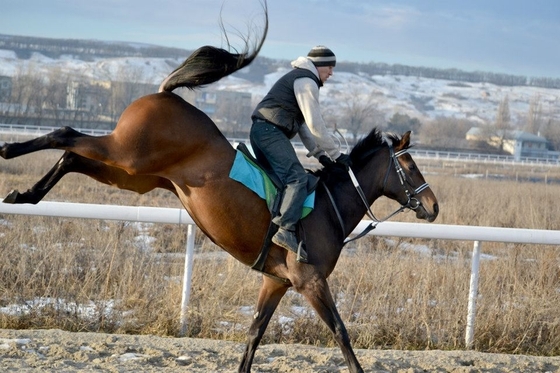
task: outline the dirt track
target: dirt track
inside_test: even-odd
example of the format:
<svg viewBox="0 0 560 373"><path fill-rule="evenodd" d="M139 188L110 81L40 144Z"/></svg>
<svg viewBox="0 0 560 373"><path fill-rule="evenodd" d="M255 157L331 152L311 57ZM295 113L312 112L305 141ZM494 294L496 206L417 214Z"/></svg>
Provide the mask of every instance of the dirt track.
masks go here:
<svg viewBox="0 0 560 373"><path fill-rule="evenodd" d="M151 336L118 335L91 333L74 333L57 330L0 330L0 371L5 372L203 372L236 372L244 348L243 344L223 341L183 338L166 338ZM482 353L471 351L405 351L383 350L357 350L356 354L366 372L400 372L404 373L433 372L473 373L478 372L560 372L560 357L539 357ZM324 348L302 345L262 345L257 352L252 372L280 372L307 373L348 372L339 349L335 348Z"/></svg>

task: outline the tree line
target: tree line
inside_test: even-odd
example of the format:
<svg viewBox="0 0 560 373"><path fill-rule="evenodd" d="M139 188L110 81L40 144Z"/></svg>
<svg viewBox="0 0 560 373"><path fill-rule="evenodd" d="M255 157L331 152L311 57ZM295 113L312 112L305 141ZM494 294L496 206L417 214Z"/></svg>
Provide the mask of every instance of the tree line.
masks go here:
<svg viewBox="0 0 560 373"><path fill-rule="evenodd" d="M158 86L143 83L142 71L129 68L122 69L114 80L99 82L86 81L80 76L72 75L58 69L52 69L46 74L40 74L32 69L20 70L12 79L12 91L8 101L0 104L0 122L5 123L51 126L57 127L67 125L79 128L112 129L125 108L138 98L156 91ZM534 97L525 116L515 121L510 117L508 96L504 97L496 109L495 120L484 123L449 117L436 118L432 120L421 120L399 112L393 113L387 120L387 113L379 109L375 92L366 93L350 86L343 92L336 92L336 105L323 105L324 116L328 124L344 133L346 138L351 144L375 127L385 131L401 134L409 130L416 134L424 147L454 150L460 149L493 152L497 151L488 146L486 140L475 143L466 140L466 133L473 127L480 127L487 138L498 138L498 151L503 147L508 132L517 129L545 137L549 142L550 150L560 150L560 123L543 110L540 96ZM221 130L230 136L242 137L248 133L250 126L250 112L255 103L246 95L216 91L212 100L215 104L209 114ZM178 91L187 101L197 105L208 92Z"/></svg>
<svg viewBox="0 0 560 373"><path fill-rule="evenodd" d="M548 141L547 149L553 151L560 151L560 122L544 110L541 98L537 95L531 100L527 113L516 120L512 118L509 107L509 99L507 95L502 99L496 108L496 114L493 120L489 120L483 123L463 118L443 117L422 120L399 112L394 113L386 120L386 113L380 110L376 102L376 92L362 92L349 86L346 92L340 92L337 98L340 106L336 107L330 106L324 108L326 120L333 126L343 130L346 134L346 139L353 143L372 128L376 127L388 132L401 134L409 130L418 135L422 147L454 151L458 150L491 153L503 153L506 141L511 140L515 130L519 130L543 137ZM480 128L480 136L478 141L468 141L466 134L474 127Z"/></svg>
<svg viewBox="0 0 560 373"><path fill-rule="evenodd" d="M183 49L144 44L120 42L110 42L93 40L59 39L33 37L23 36L0 35L0 49L13 50L20 59L28 59L34 51L51 58L56 59L63 55L72 55L84 60L90 60L94 57L99 58L126 57L167 58L183 58L193 52Z"/></svg>
<svg viewBox="0 0 560 373"><path fill-rule="evenodd" d="M370 75L398 75L420 77L431 79L438 79L461 82L474 83L488 83L503 86L530 86L544 88L560 89L560 79L556 78L519 76L508 74L479 71L469 72L452 68L446 69L442 69L426 67L417 67L398 64L391 64L374 62L366 63L358 63L340 62L338 69L356 73L364 73Z"/></svg>
<svg viewBox="0 0 560 373"><path fill-rule="evenodd" d="M0 122L4 123L37 125L41 126L61 126L68 125L76 127L99 129L112 129L122 112L133 100L157 90L157 86L142 83L140 72L128 69L119 72L118 79L99 82L88 81L81 77L66 73L59 68L50 69L47 74L40 74L30 67L26 70L20 69L12 78L11 96L6 101L0 104Z"/></svg>
<svg viewBox="0 0 560 373"><path fill-rule="evenodd" d="M0 123L21 124L55 127L68 126L72 127L110 130L114 128L122 112L135 100L143 96L157 92L158 86L145 83L142 68L122 67L114 78L103 81L94 81L86 79L82 76L63 71L59 68L51 68L47 74L39 73L30 66L26 69L22 68L11 78L12 86L10 95L0 102ZM209 92L205 90L194 91L179 89L174 92L211 116L221 130L229 136L240 137L249 132L250 116L252 109L251 94L225 91Z"/></svg>

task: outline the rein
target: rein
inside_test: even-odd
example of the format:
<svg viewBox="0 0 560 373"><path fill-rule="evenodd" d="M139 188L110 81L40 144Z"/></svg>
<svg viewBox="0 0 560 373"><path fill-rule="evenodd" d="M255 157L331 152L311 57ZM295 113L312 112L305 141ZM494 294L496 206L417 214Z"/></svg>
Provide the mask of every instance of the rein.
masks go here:
<svg viewBox="0 0 560 373"><path fill-rule="evenodd" d="M361 187L351 168L347 169L353 184L363 203L366 208L366 214L372 221L362 232L353 238L344 241L343 246L352 241L359 239L374 229L378 224L387 220L406 209L415 210L422 205L415 196L429 187L429 183L425 183L410 191L408 186L413 187L406 179L406 175L397 158L409 152L407 148L394 153L393 144L389 144L390 159L384 179L383 190L387 183L389 175L391 169L391 165L394 165L397 175L407 197L407 202L403 204L395 211L381 219L377 219L373 212ZM325 186L328 195L335 209L340 224L342 228L343 234L345 236L343 220L335 204L332 196L326 185Z"/></svg>

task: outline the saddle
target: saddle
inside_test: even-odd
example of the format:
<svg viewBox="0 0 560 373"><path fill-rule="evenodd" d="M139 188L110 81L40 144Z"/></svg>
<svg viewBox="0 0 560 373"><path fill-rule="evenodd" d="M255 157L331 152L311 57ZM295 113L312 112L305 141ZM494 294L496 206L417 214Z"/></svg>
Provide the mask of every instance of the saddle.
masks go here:
<svg viewBox="0 0 560 373"><path fill-rule="evenodd" d="M283 194L284 186L275 173L257 160L244 143L240 143L237 147L238 152L229 176L233 179L243 184L255 192L262 198L266 200L271 216L271 222L258 258L250 267L263 273L264 266L271 244L271 238L279 228L272 222L272 218L278 214ZM306 217L313 209L315 194L315 190L318 184L318 178L308 173L307 191L308 195L305 201L302 212L302 218ZM298 223L296 233L302 246L304 241L302 238L304 235L302 224Z"/></svg>

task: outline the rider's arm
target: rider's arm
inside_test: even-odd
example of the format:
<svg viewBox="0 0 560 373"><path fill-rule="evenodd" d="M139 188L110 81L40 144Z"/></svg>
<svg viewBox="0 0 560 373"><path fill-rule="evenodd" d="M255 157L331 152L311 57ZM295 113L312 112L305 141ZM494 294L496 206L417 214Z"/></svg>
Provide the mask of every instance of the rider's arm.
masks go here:
<svg viewBox="0 0 560 373"><path fill-rule="evenodd" d="M299 107L303 114L306 125L302 126L299 133L303 143L317 158L321 153L314 150L315 146L328 154L330 158L334 160L340 156L340 152L332 137L329 134L324 121L321 115L318 98L319 94L319 89L316 83L311 78L301 78L294 81L294 91Z"/></svg>

